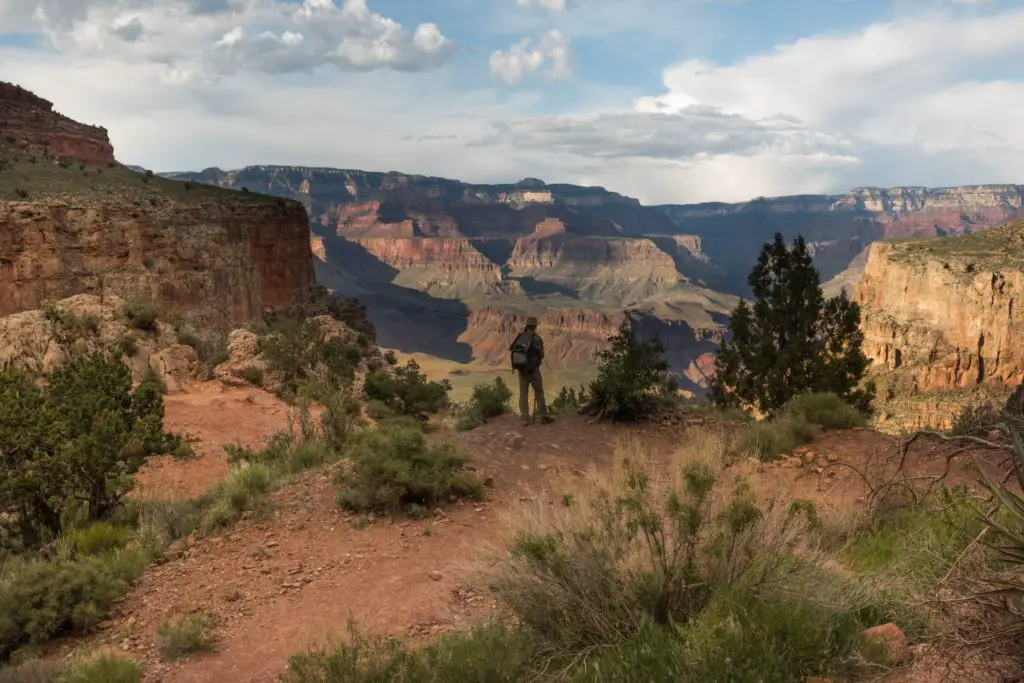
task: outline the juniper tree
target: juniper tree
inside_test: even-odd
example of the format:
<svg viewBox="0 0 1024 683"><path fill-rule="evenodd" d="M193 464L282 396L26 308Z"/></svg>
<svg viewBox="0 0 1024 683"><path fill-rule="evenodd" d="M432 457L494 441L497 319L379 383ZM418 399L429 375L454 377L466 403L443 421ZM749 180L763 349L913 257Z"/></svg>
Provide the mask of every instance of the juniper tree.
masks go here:
<svg viewBox="0 0 1024 683"><path fill-rule="evenodd" d="M833 392L865 410L873 392L871 386L863 392L856 387L869 364L861 349L863 337L859 329L860 309L844 292L826 301L821 291L819 276L802 236L797 236L790 250L779 233L772 242L764 245L748 279L754 298L753 306L740 300L731 318L729 338L721 346L715 363L716 373L712 386L712 398L719 406L754 407L768 415L774 414L794 396L809 392Z"/></svg>

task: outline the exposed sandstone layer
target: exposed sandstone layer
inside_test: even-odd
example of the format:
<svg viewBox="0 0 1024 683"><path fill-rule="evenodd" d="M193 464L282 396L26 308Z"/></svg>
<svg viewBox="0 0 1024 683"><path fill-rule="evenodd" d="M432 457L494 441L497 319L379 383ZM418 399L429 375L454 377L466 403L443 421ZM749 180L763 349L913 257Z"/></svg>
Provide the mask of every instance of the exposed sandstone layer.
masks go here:
<svg viewBox="0 0 1024 683"><path fill-rule="evenodd" d="M860 283L855 287L854 298L861 304L865 352L874 363L873 373L883 382L881 420L900 428L930 423L947 428L953 416L942 411L958 402L958 396L987 391L1001 397L1024 380L1024 223L1016 223L964 237L873 243Z"/></svg>
<svg viewBox="0 0 1024 683"><path fill-rule="evenodd" d="M105 128L80 124L54 111L52 103L16 85L0 82L0 138L11 138L18 144L27 147L32 153L67 159L77 163L103 166L114 162L114 151Z"/></svg>
<svg viewBox="0 0 1024 683"><path fill-rule="evenodd" d="M173 326L158 321L153 332L132 331L123 312L124 300L111 295L102 298L89 294L80 294L54 302L57 309L69 312L81 319L87 317L94 321L94 332L83 335L85 342L97 348L115 348L126 339L131 339L132 355L125 354L122 359L131 370L134 382L139 382L151 371L163 381L170 392L186 390L191 382L206 377L207 369L199 361L193 348L175 343L175 332ZM51 326L41 309L26 311L0 318L0 367L10 364L30 371L48 373L65 360L65 352L51 335Z"/></svg>
<svg viewBox="0 0 1024 683"><path fill-rule="evenodd" d="M0 113L2 117L0 188L0 317L39 308L45 300L88 294L144 301L155 308L161 320L190 322L202 333L225 332L260 317L266 309L283 309L308 299L314 278L308 216L299 202L172 181L116 165L105 167L115 159L104 129L79 124L53 112L50 103L23 89L0 82ZM25 148L47 147L50 158L35 158L24 153ZM88 168L88 163L105 164L99 168ZM72 158L82 165L64 163Z"/></svg>
<svg viewBox="0 0 1024 683"><path fill-rule="evenodd" d="M89 198L0 203L0 316L37 308L47 299L67 297L81 292L150 301L163 319L185 319L202 326L211 326L224 332L259 317L265 309L285 308L308 297L313 277L307 217L299 204L252 203L242 200L192 204L159 197L141 207L117 198Z"/></svg>

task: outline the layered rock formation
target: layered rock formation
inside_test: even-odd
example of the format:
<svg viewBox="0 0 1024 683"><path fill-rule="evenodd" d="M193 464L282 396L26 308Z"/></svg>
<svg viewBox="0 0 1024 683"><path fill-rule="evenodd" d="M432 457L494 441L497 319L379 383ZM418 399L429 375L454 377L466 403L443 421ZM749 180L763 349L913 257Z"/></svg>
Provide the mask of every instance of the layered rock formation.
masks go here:
<svg viewBox="0 0 1024 683"><path fill-rule="evenodd" d="M321 168L255 166L233 171L166 174L228 188L257 190L299 200L310 214L319 275L328 286L365 302L384 345L470 362L505 364L503 344L497 342L520 313L548 311L565 325L551 324L552 345L581 351L563 354L567 363L591 364L596 346L583 338L609 334L626 307L645 312L650 329L662 325L673 367L699 384L707 384L714 352L737 296L747 294L747 277L762 245L778 231L790 239L799 233L807 239L816 264L831 293L854 285L860 276L870 243L886 237L952 235L975 231L1023 212L1024 187L1008 185L955 188L860 188L843 195L813 195L754 200L746 203L650 207L602 188L550 185L533 178L506 185L476 185L432 177ZM574 322L580 315L590 333L581 333Z"/></svg>
<svg viewBox="0 0 1024 683"><path fill-rule="evenodd" d="M54 111L52 103L16 85L0 81L0 137L11 143L27 149L30 153L66 159L78 163L103 166L114 163L114 152L105 128L80 124Z"/></svg>
<svg viewBox="0 0 1024 683"><path fill-rule="evenodd" d="M927 424L948 428L959 396L990 392L998 401L1024 380L1024 223L1015 223L962 237L873 243L862 278L855 288L854 299L861 304L865 354L874 361L873 373L882 383L880 421L896 427L912 427Z"/></svg>
<svg viewBox="0 0 1024 683"><path fill-rule="evenodd" d="M243 202L185 203L166 198L142 209L118 199L82 198L71 201L0 202L0 316L39 307L46 298L63 298L79 293L110 294L149 301L165 319L183 318L224 330L260 317L264 308L282 308L304 299L309 293L313 276L306 215L298 204L248 203Z"/></svg>
<svg viewBox="0 0 1024 683"><path fill-rule="evenodd" d="M927 237L967 234L1011 219L1024 218L1024 185L980 185L937 189L921 187L858 188L841 195L807 195L760 199L736 204L710 203L656 207L671 219L679 230L699 235L709 259L723 268L728 276L714 284L742 294L743 287L729 289L729 283L745 279L763 243L771 240L775 232L781 232L789 241L799 233L808 242L823 281L842 274L840 285L849 285L859 277L859 270L850 266L871 242L880 239L916 236Z"/></svg>
<svg viewBox="0 0 1024 683"><path fill-rule="evenodd" d="M87 163L113 161L104 129L83 126L51 112L49 103L17 87L0 86L0 106L15 143L3 138L0 144L17 154L0 173L0 317L39 308L46 299L59 299L82 293L141 300L154 307L161 319L190 321L204 332L224 332L261 316L265 309L285 308L308 298L314 277L308 217L301 204L287 200L187 184L136 173L120 166L93 168L74 166L53 158L36 159L24 155L23 145L49 144L50 152ZM9 112L33 112L29 118L10 118Z"/></svg>

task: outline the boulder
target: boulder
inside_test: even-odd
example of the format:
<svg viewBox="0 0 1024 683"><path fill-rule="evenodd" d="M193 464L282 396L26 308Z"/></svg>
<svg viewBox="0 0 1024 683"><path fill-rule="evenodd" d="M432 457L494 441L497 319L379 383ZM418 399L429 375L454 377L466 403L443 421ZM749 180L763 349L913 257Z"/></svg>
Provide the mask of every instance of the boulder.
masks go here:
<svg viewBox="0 0 1024 683"><path fill-rule="evenodd" d="M881 655L886 664L898 664L903 662L908 658L909 650L906 636L895 623L886 623L865 630L862 635L864 641L876 648L872 653Z"/></svg>
<svg viewBox="0 0 1024 683"><path fill-rule="evenodd" d="M187 390L190 382L202 376L204 368L197 355L196 351L193 347L179 344L174 344L149 357L149 367L156 376L164 382L168 392L177 392Z"/></svg>

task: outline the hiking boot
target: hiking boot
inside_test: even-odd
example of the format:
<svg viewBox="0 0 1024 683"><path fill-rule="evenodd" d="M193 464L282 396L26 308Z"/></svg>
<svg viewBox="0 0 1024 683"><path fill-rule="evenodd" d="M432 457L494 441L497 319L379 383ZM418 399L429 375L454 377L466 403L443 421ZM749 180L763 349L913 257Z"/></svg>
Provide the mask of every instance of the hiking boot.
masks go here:
<svg viewBox="0 0 1024 683"><path fill-rule="evenodd" d="M540 423L543 424L552 424L555 420L549 416L545 415L539 418Z"/></svg>

